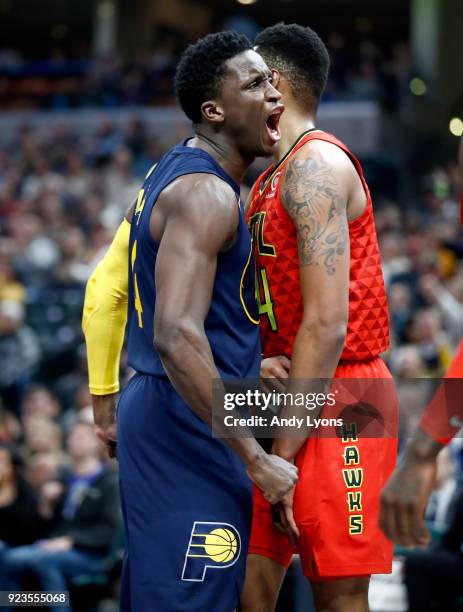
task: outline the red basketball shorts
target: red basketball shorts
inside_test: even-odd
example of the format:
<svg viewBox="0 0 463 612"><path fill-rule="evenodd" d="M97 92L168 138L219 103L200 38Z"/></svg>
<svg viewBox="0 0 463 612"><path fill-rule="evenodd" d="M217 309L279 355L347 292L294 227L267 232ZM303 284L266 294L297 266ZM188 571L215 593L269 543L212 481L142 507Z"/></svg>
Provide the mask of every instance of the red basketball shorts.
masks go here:
<svg viewBox="0 0 463 612"><path fill-rule="evenodd" d="M299 554L305 575L312 581L326 580L391 572L393 547L383 534L378 525L380 493L395 466L397 453L396 429L398 406L396 392L389 370L379 357L367 361L342 363L337 367L335 379L358 379L360 387L366 380L379 379L365 395L372 395L364 405L374 405L381 415L387 415L388 433L381 429L373 430L373 435L356 435L347 428L345 436L310 437L298 453L296 463L299 469L299 478L294 497L294 517L300 531L300 538L295 549L288 538L276 529L272 520L271 508L258 489L254 487L253 520L249 553L271 558L287 568L294 553ZM357 381L352 381L354 391Z"/></svg>

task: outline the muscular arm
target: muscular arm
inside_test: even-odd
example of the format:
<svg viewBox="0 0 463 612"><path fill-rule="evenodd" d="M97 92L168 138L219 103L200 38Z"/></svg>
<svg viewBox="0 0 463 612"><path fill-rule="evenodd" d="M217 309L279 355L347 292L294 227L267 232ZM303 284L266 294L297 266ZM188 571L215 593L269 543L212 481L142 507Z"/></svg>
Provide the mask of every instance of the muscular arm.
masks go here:
<svg viewBox="0 0 463 612"><path fill-rule="evenodd" d="M215 177L204 178L204 175L191 175L177 181L164 191L158 202L158 211L153 213L151 220L152 233L159 245L155 268L156 302L154 325L154 343L170 380L177 391L196 414L211 427L213 422L213 404L212 391L213 381L220 378L204 328L204 322L210 307L217 265L217 255L236 232L239 216L237 201L233 191ZM288 472L287 463L270 464L273 460L263 450L253 437L223 440L238 453L247 466L249 475L263 490L269 501L276 501L291 487L295 479L295 472ZM270 470L274 470L280 482L269 483Z"/></svg>
<svg viewBox="0 0 463 612"><path fill-rule="evenodd" d="M132 205L120 226L106 254L89 279L86 288L82 325L86 342L89 378L89 382L97 434L107 446L110 456L115 455L115 428L114 419L115 403L119 387L119 365L127 318L128 282L128 250L131 218L133 210Z"/></svg>
<svg viewBox="0 0 463 612"><path fill-rule="evenodd" d="M349 261L349 239L346 207L349 195L349 187L344 166L338 171L337 161L329 158L325 151L312 147L302 150L300 155L291 159L286 168L281 190L281 202L296 226L299 253L301 290L303 303L303 318L294 343L287 392L296 391L291 379L309 380L332 377L339 361L345 339L348 313ZM274 452L289 460L293 460L305 440L299 438L277 438L274 444ZM297 392L301 391L301 384L297 383ZM308 392L315 389L303 389Z"/></svg>

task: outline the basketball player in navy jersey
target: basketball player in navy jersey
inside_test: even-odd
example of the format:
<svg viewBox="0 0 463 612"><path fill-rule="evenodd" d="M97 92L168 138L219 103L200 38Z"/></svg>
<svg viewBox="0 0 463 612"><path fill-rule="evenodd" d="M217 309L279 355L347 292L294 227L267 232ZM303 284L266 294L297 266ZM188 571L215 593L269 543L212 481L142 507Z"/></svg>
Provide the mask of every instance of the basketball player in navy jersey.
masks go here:
<svg viewBox="0 0 463 612"><path fill-rule="evenodd" d="M272 87L271 72L244 36L229 32L210 35L186 50L177 69L176 87L179 103L194 125L195 137L169 151L148 175L141 190L131 220L129 247L128 360L136 373L122 392L117 409L117 441L123 511L126 529L126 553L122 574L121 610L136 612L231 612L237 607L243 580L251 519L252 501L249 476L272 504L278 501L295 484L297 469L279 457L266 455L253 437L223 441L212 436L212 382L220 378L258 378L260 362L259 329L254 297L252 247L238 190L245 171L256 155L269 155L279 138L280 94Z"/></svg>

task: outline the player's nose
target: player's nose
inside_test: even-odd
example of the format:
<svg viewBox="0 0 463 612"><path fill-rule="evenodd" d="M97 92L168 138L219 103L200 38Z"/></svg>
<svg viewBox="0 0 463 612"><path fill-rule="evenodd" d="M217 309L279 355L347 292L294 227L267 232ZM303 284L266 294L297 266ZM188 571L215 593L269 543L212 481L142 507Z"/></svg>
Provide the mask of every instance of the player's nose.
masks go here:
<svg viewBox="0 0 463 612"><path fill-rule="evenodd" d="M281 99L281 94L271 82L269 81L266 89L267 99L272 102L279 102Z"/></svg>

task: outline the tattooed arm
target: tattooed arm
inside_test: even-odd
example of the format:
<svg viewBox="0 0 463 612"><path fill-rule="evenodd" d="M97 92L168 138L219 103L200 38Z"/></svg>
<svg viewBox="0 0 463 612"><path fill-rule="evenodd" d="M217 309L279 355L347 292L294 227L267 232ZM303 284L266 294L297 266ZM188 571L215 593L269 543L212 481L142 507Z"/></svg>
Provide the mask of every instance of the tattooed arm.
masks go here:
<svg viewBox="0 0 463 612"><path fill-rule="evenodd" d="M282 183L281 202L296 226L299 253L300 279L304 311L302 321L293 345L288 392L319 392L309 384L292 383L291 379L305 380L332 377L338 364L345 340L348 315L349 265L350 258L347 207L356 173L350 161L336 146L316 142L305 147L287 163ZM274 452L289 460L293 460L305 439L281 437L274 442ZM314 410L310 415L317 417Z"/></svg>

